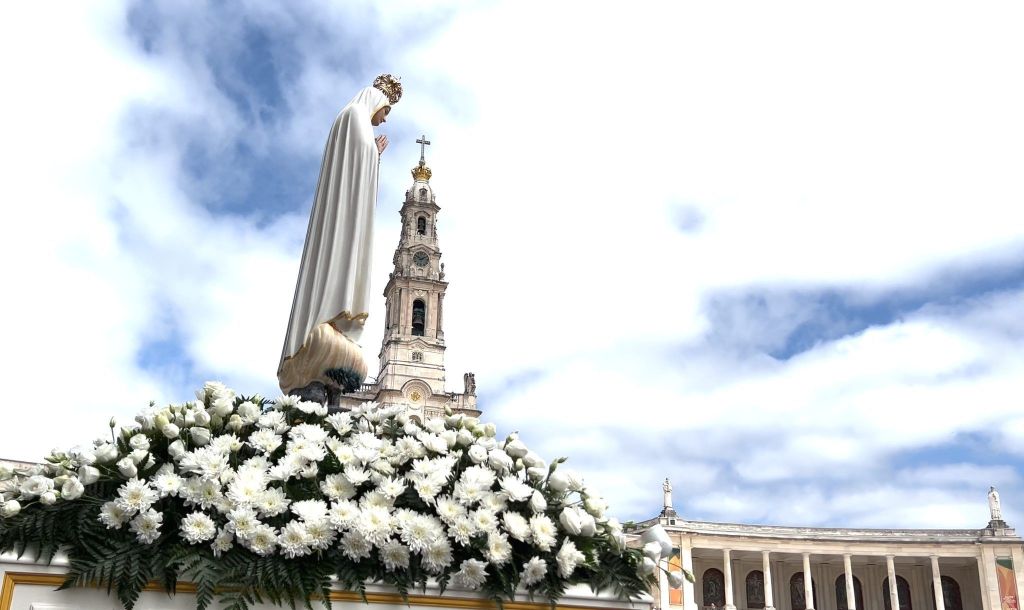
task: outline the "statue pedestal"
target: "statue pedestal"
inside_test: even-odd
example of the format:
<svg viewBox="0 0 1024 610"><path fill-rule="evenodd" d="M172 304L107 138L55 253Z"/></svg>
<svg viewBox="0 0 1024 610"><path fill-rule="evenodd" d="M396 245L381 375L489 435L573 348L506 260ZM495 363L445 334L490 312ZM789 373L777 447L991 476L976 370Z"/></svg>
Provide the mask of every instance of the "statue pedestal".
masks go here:
<svg viewBox="0 0 1024 610"><path fill-rule="evenodd" d="M12 555L3 555L0 559L0 610L108 610L121 607L116 598L106 593L106 589L78 588L62 591L54 591L62 582L67 563L60 555L49 565L36 563L25 558L17 559ZM434 610L494 610L496 604L475 592L449 587L442 597L436 588L428 587L426 593L409 594L408 605L398 593L387 587L368 585L368 604L364 604L357 592L331 590L330 599L335 609L350 610L406 610L417 607ZM557 606L582 610L651 610L652 599L646 596L631 603L606 594L594 594L583 584L569 589L559 601ZM141 594L135 610L192 610L196 607L194 589L187 583L179 583L176 595L170 596L154 583ZM525 595L517 596L513 607L517 610L550 610L550 605L544 600L529 601ZM280 607L269 604L255 604L253 610L279 610ZM313 602L313 608L326 608L322 603ZM210 607L214 609L220 607L215 601ZM514 604L506 603L506 609Z"/></svg>

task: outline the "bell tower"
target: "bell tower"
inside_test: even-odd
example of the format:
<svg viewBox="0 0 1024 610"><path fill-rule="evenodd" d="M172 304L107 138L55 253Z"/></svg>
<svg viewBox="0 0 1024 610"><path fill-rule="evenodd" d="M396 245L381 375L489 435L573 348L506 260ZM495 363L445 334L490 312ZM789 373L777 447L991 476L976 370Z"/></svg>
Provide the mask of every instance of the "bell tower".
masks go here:
<svg viewBox="0 0 1024 610"><path fill-rule="evenodd" d="M436 218L440 210L429 182L433 173L425 162L425 147L431 143L424 136L417 140L421 147L421 155L418 165L412 169L413 184L406 192L401 211L401 234L393 259L394 267L384 291L386 301L385 330L379 358L380 368L376 383L377 401L383 403L408 403L413 410L431 416L442 413L446 405L455 410L476 411L475 381L467 372L465 394L446 393L445 388L443 306L447 285L436 228Z"/></svg>

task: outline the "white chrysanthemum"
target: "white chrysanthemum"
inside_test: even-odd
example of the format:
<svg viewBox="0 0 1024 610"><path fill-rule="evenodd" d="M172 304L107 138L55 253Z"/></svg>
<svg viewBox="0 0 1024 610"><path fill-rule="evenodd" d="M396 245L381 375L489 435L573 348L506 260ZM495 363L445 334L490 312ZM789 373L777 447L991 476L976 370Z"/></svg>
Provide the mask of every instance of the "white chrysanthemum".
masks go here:
<svg viewBox="0 0 1024 610"><path fill-rule="evenodd" d="M410 549L397 540L389 540L380 545L380 557L386 569L390 571L408 568L410 555Z"/></svg>
<svg viewBox="0 0 1024 610"><path fill-rule="evenodd" d="M214 445L209 445L189 452L184 455L179 463L179 467L182 472L197 474L204 478L219 478L223 472L230 467L228 454L221 451Z"/></svg>
<svg viewBox="0 0 1024 610"><path fill-rule="evenodd" d="M291 456L299 456L306 462L323 460L326 456L326 448L323 442L314 442L300 436L290 439L286 446L286 460L295 459Z"/></svg>
<svg viewBox="0 0 1024 610"><path fill-rule="evenodd" d="M417 434L417 439L427 451L439 454L444 454L448 452L449 448L447 442L437 434L432 434L424 431Z"/></svg>
<svg viewBox="0 0 1024 610"><path fill-rule="evenodd" d="M283 490L279 488L269 488L263 493L257 506L259 513L265 517L269 517L279 515L287 511L290 501L286 496Z"/></svg>
<svg viewBox="0 0 1024 610"><path fill-rule="evenodd" d="M222 553L229 551L233 546L234 537L232 533L225 530L221 530L211 544L211 548L215 557L220 557Z"/></svg>
<svg viewBox="0 0 1024 610"><path fill-rule="evenodd" d="M481 532L491 532L496 530L498 525L498 520L496 514L485 509L477 509L468 514L476 529Z"/></svg>
<svg viewBox="0 0 1024 610"><path fill-rule="evenodd" d="M366 492L360 499L359 504L360 508L373 507L384 508L390 511L394 506L394 499L391 498L377 491Z"/></svg>
<svg viewBox="0 0 1024 610"><path fill-rule="evenodd" d="M556 556L560 576L563 578L569 578L579 563L585 561L585 555L579 551L572 541L566 538L563 542Z"/></svg>
<svg viewBox="0 0 1024 610"><path fill-rule="evenodd" d="M351 416L347 413L334 413L325 418L325 422L331 426L340 436L344 436L351 431Z"/></svg>
<svg viewBox="0 0 1024 610"><path fill-rule="evenodd" d="M414 459L421 458L425 455L425 450L422 445L412 437L402 437L395 442L396 452L393 462L397 464L402 464Z"/></svg>
<svg viewBox="0 0 1024 610"><path fill-rule="evenodd" d="M177 474L173 472L163 472L155 476L152 482L160 497L173 497L178 495L184 483L183 479Z"/></svg>
<svg viewBox="0 0 1024 610"><path fill-rule="evenodd" d="M351 559L357 562L364 558L368 558L373 547L366 539L363 535L356 530L349 530L342 536L341 543L343 553Z"/></svg>
<svg viewBox="0 0 1024 610"><path fill-rule="evenodd" d="M377 490L382 494L390 498L396 498L402 494L406 488L406 482L404 477L399 476L397 477L389 478L382 481Z"/></svg>
<svg viewBox="0 0 1024 610"><path fill-rule="evenodd" d="M309 539L310 547L315 550L325 550L331 546L337 537L337 533L332 527L327 518L317 521L306 523L306 528Z"/></svg>
<svg viewBox="0 0 1024 610"><path fill-rule="evenodd" d="M359 517L355 521L354 526L368 541L375 545L380 546L394 533L394 526L391 514L387 508L375 506L368 506L361 509Z"/></svg>
<svg viewBox="0 0 1024 610"><path fill-rule="evenodd" d="M292 521L282 528L277 541L283 555L289 558L310 554L311 550L309 546L310 540L305 525L298 521Z"/></svg>
<svg viewBox="0 0 1024 610"><path fill-rule="evenodd" d="M290 439L303 438L312 443L323 443L328 438L328 431L319 424L314 424L304 423L293 426L289 434Z"/></svg>
<svg viewBox="0 0 1024 610"><path fill-rule="evenodd" d="M466 559L460 565L460 570L453 575L453 581L457 584L468 589L475 590L479 589L484 584L487 576L486 571L487 563L476 559Z"/></svg>
<svg viewBox="0 0 1024 610"><path fill-rule="evenodd" d="M148 482L135 478L133 478L124 483L118 490L118 498L116 501L121 508L127 513L132 514L148 509L159 497L158 492L149 486Z"/></svg>
<svg viewBox="0 0 1024 610"><path fill-rule="evenodd" d="M324 501L318 500L303 500L294 502L290 506L290 511L297 516L304 522L308 523L323 520L327 518L328 506Z"/></svg>
<svg viewBox="0 0 1024 610"><path fill-rule="evenodd" d="M181 492L187 506L197 505L204 509L212 508L224 498L219 482L214 479L189 478Z"/></svg>
<svg viewBox="0 0 1024 610"><path fill-rule="evenodd" d="M484 466L472 466L465 469L460 477L460 481L467 485L474 486L481 490L488 490L492 487L496 480L496 475L492 470Z"/></svg>
<svg viewBox="0 0 1024 610"><path fill-rule="evenodd" d="M372 432L361 432L354 435L350 439L350 441L354 447L362 447L379 451L386 441Z"/></svg>
<svg viewBox="0 0 1024 610"><path fill-rule="evenodd" d="M525 563L520 582L521 585L529 587L543 580L547 570L547 566L546 561L534 555L529 561Z"/></svg>
<svg viewBox="0 0 1024 610"><path fill-rule="evenodd" d="M357 465L357 461L355 457L353 449L350 445L332 437L326 443L339 462L342 466Z"/></svg>
<svg viewBox="0 0 1024 610"><path fill-rule="evenodd" d="M399 508L393 512L393 518L396 528L400 529L408 526L412 519L416 518L420 513L417 512L408 508Z"/></svg>
<svg viewBox="0 0 1024 610"><path fill-rule="evenodd" d="M484 492L480 495L479 504L480 508L496 513L506 510L507 506L507 499L504 493Z"/></svg>
<svg viewBox="0 0 1024 610"><path fill-rule="evenodd" d="M366 465L377 459L380 455L379 449L357 446L353 448L354 457L361 464Z"/></svg>
<svg viewBox="0 0 1024 610"><path fill-rule="evenodd" d="M247 539L255 532L258 526L262 525L257 518L256 511L250 507L246 506L229 511L227 528L241 539Z"/></svg>
<svg viewBox="0 0 1024 610"><path fill-rule="evenodd" d="M271 411L261 415L257 423L260 428L271 430L277 434L282 434L290 429L285 414L279 411Z"/></svg>
<svg viewBox="0 0 1024 610"><path fill-rule="evenodd" d="M481 498L485 492L476 485L468 485L460 481L455 484L452 496L459 502L465 506L470 507L474 506Z"/></svg>
<svg viewBox="0 0 1024 610"><path fill-rule="evenodd" d="M149 508L132 519L130 526L130 530L135 533L138 540L144 544L151 544L159 538L160 534L160 529L163 519L163 514L151 508Z"/></svg>
<svg viewBox="0 0 1024 610"><path fill-rule="evenodd" d="M409 546L412 551L419 553L426 549L429 544L441 536L444 532L444 528L440 521L431 516L421 514L409 519L406 525L401 531L401 539Z"/></svg>
<svg viewBox="0 0 1024 610"><path fill-rule="evenodd" d="M530 498L534 490L531 486L521 481L516 476L506 476L501 479L500 484L501 489L505 492L512 501L524 501Z"/></svg>
<svg viewBox="0 0 1024 610"><path fill-rule="evenodd" d="M423 424L423 428L431 433L435 434L439 434L445 430L445 421L440 418L430 418Z"/></svg>
<svg viewBox="0 0 1024 610"><path fill-rule="evenodd" d="M193 544L206 541L211 539L216 535L217 531L216 525L208 515L200 512L194 512L182 519L179 529L183 538Z"/></svg>
<svg viewBox="0 0 1024 610"><path fill-rule="evenodd" d="M267 556L273 553L277 545L277 533L276 529L266 524L259 524L249 537L243 540L243 545L259 555L263 556Z"/></svg>
<svg viewBox="0 0 1024 610"><path fill-rule="evenodd" d="M513 511L506 511L502 516L504 527L511 537L522 542L529 542L532 535L529 523L525 517L518 513Z"/></svg>
<svg viewBox="0 0 1024 610"><path fill-rule="evenodd" d="M448 535L459 544L463 546L469 546L472 537L478 532L471 519L467 516L456 518L454 522L449 526Z"/></svg>
<svg viewBox="0 0 1024 610"><path fill-rule="evenodd" d="M329 521L334 528L340 531L351 527L360 514L360 510L357 504L350 501L346 500L332 503L329 513Z"/></svg>
<svg viewBox="0 0 1024 610"><path fill-rule="evenodd" d="M489 532L487 540L487 546L484 553L490 563L500 566L508 562L512 555L512 548L506 535L495 532Z"/></svg>
<svg viewBox="0 0 1024 610"><path fill-rule="evenodd" d="M443 496L436 499L435 507L438 515L447 525L451 525L457 519L467 514L466 507L448 496Z"/></svg>
<svg viewBox="0 0 1024 610"><path fill-rule="evenodd" d="M242 468L228 486L227 497L237 505L250 505L258 503L266 490L268 480L265 471L250 468Z"/></svg>
<svg viewBox="0 0 1024 610"><path fill-rule="evenodd" d="M312 414L320 416L325 416L328 414L328 410L327 406L317 402L307 401L301 401L294 407L298 410L308 414Z"/></svg>
<svg viewBox="0 0 1024 610"><path fill-rule="evenodd" d="M344 474L351 484L357 487L369 480L370 474L365 469L349 465L344 468Z"/></svg>
<svg viewBox="0 0 1024 610"><path fill-rule="evenodd" d="M557 529L553 521L545 515L535 515L530 520L530 527L534 545L544 551L550 551L556 542Z"/></svg>
<svg viewBox="0 0 1024 610"><path fill-rule="evenodd" d="M287 410L296 407L301 401L300 397L292 395L287 396L282 396L276 399L274 404L274 408L280 410Z"/></svg>
<svg viewBox="0 0 1024 610"><path fill-rule="evenodd" d="M252 433L249 437L247 442L253 447L262 452L268 454L273 453L276 449L280 447L283 441L282 436L276 433L273 429L263 428ZM279 412L271 412L279 415Z"/></svg>
<svg viewBox="0 0 1024 610"><path fill-rule="evenodd" d="M108 501L102 505L98 519L102 523L109 529L117 529L123 526L128 520L130 516L113 501Z"/></svg>
<svg viewBox="0 0 1024 610"><path fill-rule="evenodd" d="M429 572L436 574L443 572L451 563L453 558L451 545L446 538L441 537L428 545L427 549L422 554L422 566Z"/></svg>

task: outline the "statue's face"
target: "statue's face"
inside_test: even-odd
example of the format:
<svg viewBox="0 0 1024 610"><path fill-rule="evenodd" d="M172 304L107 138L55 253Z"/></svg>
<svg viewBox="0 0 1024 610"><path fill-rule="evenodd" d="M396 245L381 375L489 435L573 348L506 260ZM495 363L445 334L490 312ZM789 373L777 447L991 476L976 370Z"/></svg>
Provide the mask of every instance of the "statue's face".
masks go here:
<svg viewBox="0 0 1024 610"><path fill-rule="evenodd" d="M379 110L375 113L371 119L371 124L374 126L378 126L383 123L386 122L386 118L390 111L390 106L385 106Z"/></svg>

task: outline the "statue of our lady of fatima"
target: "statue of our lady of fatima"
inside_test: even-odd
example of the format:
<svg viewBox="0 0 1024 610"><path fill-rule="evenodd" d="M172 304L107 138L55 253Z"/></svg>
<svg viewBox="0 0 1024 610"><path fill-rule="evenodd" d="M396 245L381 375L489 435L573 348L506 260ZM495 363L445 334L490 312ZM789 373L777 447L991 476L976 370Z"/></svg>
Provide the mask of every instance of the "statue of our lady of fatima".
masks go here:
<svg viewBox="0 0 1024 610"><path fill-rule="evenodd" d="M368 368L358 344L368 314L373 226L380 156L387 144L386 136L374 137L373 127L384 123L392 105L398 102L402 94L402 84L388 73L376 78L372 87L363 88L341 111L335 120L326 144L300 265L287 332L278 371L279 385L286 394L298 394L307 399L325 402L329 395L354 391L365 378Z"/></svg>

